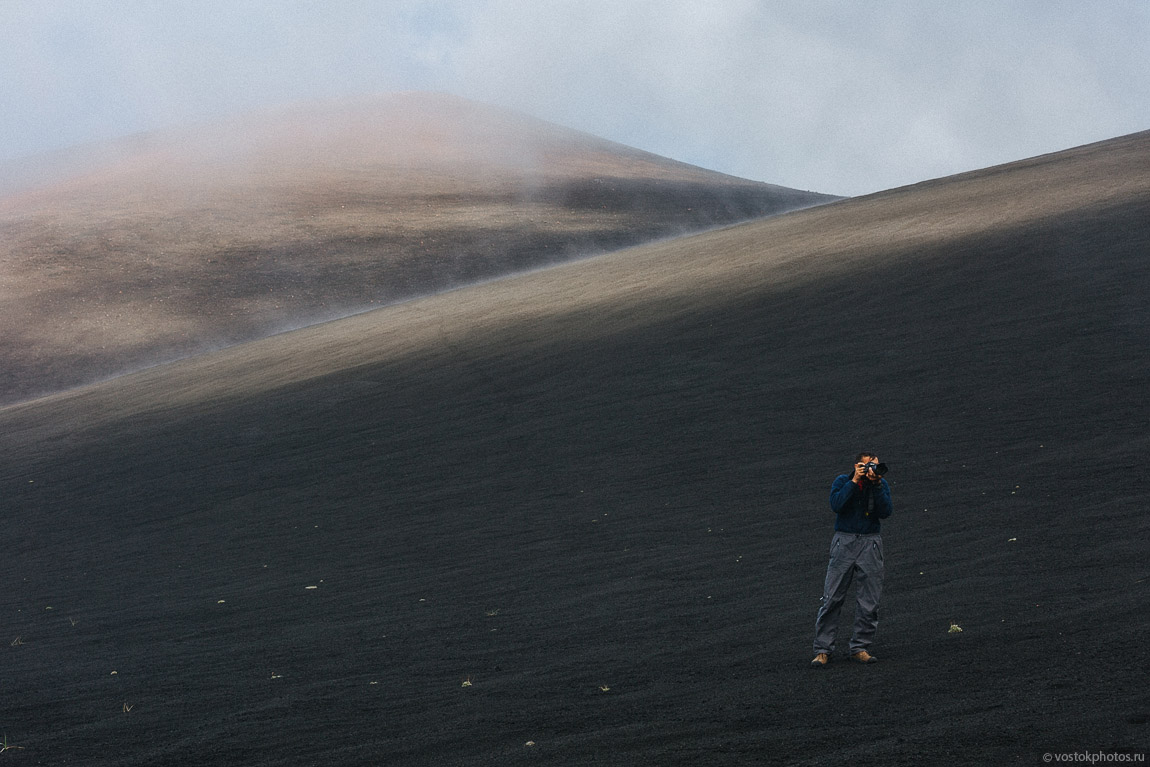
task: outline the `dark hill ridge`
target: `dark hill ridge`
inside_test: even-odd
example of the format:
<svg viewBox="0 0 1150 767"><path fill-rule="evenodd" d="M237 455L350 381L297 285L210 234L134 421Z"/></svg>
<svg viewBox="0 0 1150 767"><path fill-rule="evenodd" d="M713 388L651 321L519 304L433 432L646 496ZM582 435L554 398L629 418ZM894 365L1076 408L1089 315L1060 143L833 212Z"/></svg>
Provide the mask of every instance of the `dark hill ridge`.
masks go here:
<svg viewBox="0 0 1150 767"><path fill-rule="evenodd" d="M1150 133L610 255L382 309L1 410L5 556L0 613L11 637L0 709L17 758L48 764L750 764L1033 764L1044 753L1150 750L1150 696L1138 670L1147 666L1147 494L1138 480L1149 443ZM874 668L838 661L822 674L806 668L832 521L825 502L830 481L860 445L873 446L892 467L896 512L885 526L888 575Z"/></svg>
<svg viewBox="0 0 1150 767"><path fill-rule="evenodd" d="M400 94L364 101L294 107L185 131L150 134L41 160L37 166L56 176L37 185L28 180L0 199L0 325L0 403L22 399L186 355L492 277L660 238L815 204L835 198L724 176L513 113L447 96ZM61 167L80 169L64 178Z"/></svg>

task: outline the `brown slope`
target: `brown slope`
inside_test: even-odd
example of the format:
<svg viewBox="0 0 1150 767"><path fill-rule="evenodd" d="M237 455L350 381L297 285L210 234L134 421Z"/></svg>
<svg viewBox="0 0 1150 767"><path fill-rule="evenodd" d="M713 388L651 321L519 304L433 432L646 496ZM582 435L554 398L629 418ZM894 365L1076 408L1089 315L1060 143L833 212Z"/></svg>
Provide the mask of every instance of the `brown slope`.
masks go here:
<svg viewBox="0 0 1150 767"><path fill-rule="evenodd" d="M158 360L169 359L493 276L649 240L826 201L827 197L717 174L511 113L445 96L405 94L363 102L299 107L181 133L161 133L69 155L66 161L82 173L0 196L0 370L0 403L79 384Z"/></svg>
<svg viewBox="0 0 1150 767"><path fill-rule="evenodd" d="M286 764L300 763L809 764L843 761L861 764L1027 763L1049 753L1150 747L1150 697L1130 669L1145 667L1145 492L1138 481L1148 433L1150 246L1150 133L1064 153L581 262L380 310L1 411L8 582L0 606L15 637L1 699L9 738L43 763ZM892 465L896 515L884 525L889 571L875 669L838 664L816 677L806 667L830 527L825 488L860 442L877 448Z"/></svg>

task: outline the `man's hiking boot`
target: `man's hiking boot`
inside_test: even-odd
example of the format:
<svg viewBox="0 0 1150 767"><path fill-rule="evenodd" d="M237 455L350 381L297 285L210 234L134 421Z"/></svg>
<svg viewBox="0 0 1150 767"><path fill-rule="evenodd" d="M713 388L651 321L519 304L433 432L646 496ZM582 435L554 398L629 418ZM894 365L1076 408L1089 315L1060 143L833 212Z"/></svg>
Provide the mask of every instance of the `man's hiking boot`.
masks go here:
<svg viewBox="0 0 1150 767"><path fill-rule="evenodd" d="M866 650L862 650L851 655L851 659L856 662L869 664L878 662L878 659L874 656L870 655Z"/></svg>
<svg viewBox="0 0 1150 767"><path fill-rule="evenodd" d="M822 668L828 665L830 661L830 656L826 653L818 653L810 664L812 668Z"/></svg>

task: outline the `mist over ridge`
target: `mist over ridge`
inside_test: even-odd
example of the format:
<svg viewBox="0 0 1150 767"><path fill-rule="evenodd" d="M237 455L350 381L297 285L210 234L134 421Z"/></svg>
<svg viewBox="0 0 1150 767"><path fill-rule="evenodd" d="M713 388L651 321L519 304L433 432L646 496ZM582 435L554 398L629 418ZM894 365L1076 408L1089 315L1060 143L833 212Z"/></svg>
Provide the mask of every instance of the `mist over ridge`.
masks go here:
<svg viewBox="0 0 1150 767"><path fill-rule="evenodd" d="M439 290L656 239L826 202L833 197L734 178L643 152L516 113L441 94L401 93L377 97L293 105L188 128L145 134L41 158L39 166L22 165L0 199L0 320L8 330L0 344L0 402L9 402L91 381L157 361L172 359Z"/></svg>

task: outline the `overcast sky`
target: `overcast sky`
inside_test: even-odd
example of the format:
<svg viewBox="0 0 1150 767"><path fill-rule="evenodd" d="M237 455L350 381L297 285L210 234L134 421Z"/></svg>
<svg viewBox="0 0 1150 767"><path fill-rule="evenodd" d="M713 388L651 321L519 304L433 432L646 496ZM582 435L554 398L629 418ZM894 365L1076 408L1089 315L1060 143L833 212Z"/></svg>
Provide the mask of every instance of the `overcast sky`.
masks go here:
<svg viewBox="0 0 1150 767"><path fill-rule="evenodd" d="M1150 0L838 0L297 0L0 0L0 162L52 149L289 102L403 90L439 90L511 108L666 156L740 176L806 189L854 196L1150 128Z"/></svg>

